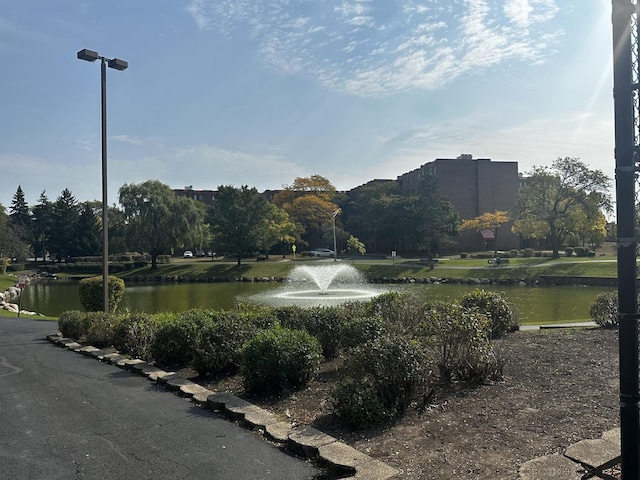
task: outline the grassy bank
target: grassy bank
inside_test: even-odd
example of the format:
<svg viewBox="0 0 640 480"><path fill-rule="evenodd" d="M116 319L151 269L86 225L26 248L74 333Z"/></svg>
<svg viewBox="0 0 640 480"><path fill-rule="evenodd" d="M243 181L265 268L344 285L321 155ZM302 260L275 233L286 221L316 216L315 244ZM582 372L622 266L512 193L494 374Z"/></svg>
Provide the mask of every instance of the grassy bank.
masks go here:
<svg viewBox="0 0 640 480"><path fill-rule="evenodd" d="M489 267L486 260L448 259L442 260L432 269L419 259L390 260L386 259L370 260L340 260L352 265L361 271L367 279L409 277L421 278L430 277L466 279L473 277L495 279L518 278L532 281L543 275L601 277L615 278L618 274L615 259L604 261L596 259L584 259L580 261L573 259L539 259L514 259L507 265L499 267ZM330 265L331 262L305 259L297 260L283 259L276 257L268 261L247 260L239 266L234 262L212 261L178 261L174 263L159 266L155 271L149 266L124 272L119 275L126 280L136 277L159 277L173 276L200 279L227 277L285 277L297 265Z"/></svg>

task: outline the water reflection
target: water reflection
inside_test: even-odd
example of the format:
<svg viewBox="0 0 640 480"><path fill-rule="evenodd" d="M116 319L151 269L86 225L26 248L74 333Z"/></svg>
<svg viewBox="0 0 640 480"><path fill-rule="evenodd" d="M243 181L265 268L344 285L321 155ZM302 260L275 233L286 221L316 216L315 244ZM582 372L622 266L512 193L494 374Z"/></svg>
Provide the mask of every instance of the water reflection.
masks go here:
<svg viewBox="0 0 640 480"><path fill-rule="evenodd" d="M272 294L283 289L283 284L273 283L264 283L235 282L231 283L150 284L127 286L124 298L119 308L152 313L163 312L177 312L196 307L219 309L230 309L238 302L245 302L255 295L264 294ZM486 290L505 292L506 297L519 311L522 323L552 323L582 321L589 320L589 307L599 292L616 290L612 288L570 286L538 287L503 286L481 286ZM46 283L31 283L25 289L22 304L22 308L39 312L49 316L56 316L67 310L77 309L82 310L78 295L77 283L57 281ZM441 284L443 285L417 284L413 285L386 285L388 289L416 291L430 299L447 300L458 299L477 286Z"/></svg>

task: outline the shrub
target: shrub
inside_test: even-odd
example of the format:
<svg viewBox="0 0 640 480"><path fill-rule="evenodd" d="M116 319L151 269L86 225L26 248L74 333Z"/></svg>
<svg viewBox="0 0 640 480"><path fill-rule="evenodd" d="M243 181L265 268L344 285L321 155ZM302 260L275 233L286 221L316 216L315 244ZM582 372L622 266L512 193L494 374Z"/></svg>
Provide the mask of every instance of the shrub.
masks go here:
<svg viewBox="0 0 640 480"><path fill-rule="evenodd" d="M346 320L346 311L341 307L314 307L306 309L295 307L294 308L288 307L287 309L281 310L277 316L283 326L287 328L298 329L303 329L316 338L321 343L323 355L327 358L331 358L335 356L340 342L340 334L343 326Z"/></svg>
<svg viewBox="0 0 640 480"><path fill-rule="evenodd" d="M181 313L167 322L160 324L156 332L151 347L151 357L162 367L189 364L193 358L193 354L196 337L198 332L205 323L218 313L211 310L197 309L192 309Z"/></svg>
<svg viewBox="0 0 640 480"><path fill-rule="evenodd" d="M114 329L114 346L120 353L130 355L135 358L139 358L149 362L152 358L151 351L151 346L154 340L159 324L156 316L144 313L135 312L123 315Z"/></svg>
<svg viewBox="0 0 640 480"><path fill-rule="evenodd" d="M103 280L102 275L83 279L79 283L79 294L81 303L87 311L99 311L103 310ZM124 282L121 278L113 276L108 276L108 287L109 293L108 302L109 311L113 313L116 309L124 294L125 286Z"/></svg>
<svg viewBox="0 0 640 480"><path fill-rule="evenodd" d="M159 264L168 264L172 262L172 258L171 255L158 255L156 258L156 262Z"/></svg>
<svg viewBox="0 0 640 480"><path fill-rule="evenodd" d="M430 372L430 363L424 347L419 343L398 335L384 335L353 349L345 359L344 373L345 377L336 387L333 394L335 408L339 416L348 424L356 428L362 428L385 419L402 415L419 393L423 393L427 385Z"/></svg>
<svg viewBox="0 0 640 480"><path fill-rule="evenodd" d="M569 257L573 256L574 250L574 248L572 247L566 247L565 250L565 256Z"/></svg>
<svg viewBox="0 0 640 480"><path fill-rule="evenodd" d="M378 316L382 318L387 328L401 334L412 333L418 330L424 318L425 310L424 303L417 297L408 293L388 292L373 298L369 302L369 315Z"/></svg>
<svg viewBox="0 0 640 480"><path fill-rule="evenodd" d="M461 298L460 304L467 309L476 308L483 314L487 315L490 320L489 328L491 337L496 338L508 332L516 331L519 327L518 314L505 298L503 293L498 293L477 289Z"/></svg>
<svg viewBox="0 0 640 480"><path fill-rule="evenodd" d="M347 320L342 329L341 336L341 345L347 348L352 348L371 341L385 333L385 326L381 317L377 316L367 316L365 317L355 317Z"/></svg>
<svg viewBox="0 0 640 480"><path fill-rule="evenodd" d="M589 310L591 318L601 327L616 327L619 325L618 312L619 308L618 303L618 296L617 292L604 292L599 294L591 305Z"/></svg>
<svg viewBox="0 0 640 480"><path fill-rule="evenodd" d="M215 318L209 319L200 326L196 336L193 351L193 366L200 376L204 376L227 372L234 372L239 369L242 359L242 346L256 334L256 328L246 317L237 312L221 312Z"/></svg>
<svg viewBox="0 0 640 480"><path fill-rule="evenodd" d="M294 330L278 326L260 332L244 346L242 354L243 375L245 387L250 394L261 394L276 393L286 388L298 388L307 384L317 373L321 359L321 347L317 339L306 332L301 330Z"/></svg>
<svg viewBox="0 0 640 480"><path fill-rule="evenodd" d="M588 253L588 248L579 246L578 246L574 248L574 251L577 257L587 257Z"/></svg>
<svg viewBox="0 0 640 480"><path fill-rule="evenodd" d="M497 379L501 377L503 364L494 354L489 338L490 332L490 319L476 310L469 310L456 303L434 302L431 307L430 314L424 325L424 331L426 344L430 349L439 372L439 377L442 382L449 382L454 379L478 382L482 382L488 379Z"/></svg>
<svg viewBox="0 0 640 480"><path fill-rule="evenodd" d="M86 316L86 312L74 310L64 312L59 316L58 323L58 328L64 337L76 340L80 340L80 338L86 334L89 325Z"/></svg>
<svg viewBox="0 0 640 480"><path fill-rule="evenodd" d="M102 312L87 312L86 315L88 326L84 339L85 342L97 348L102 348L112 346L114 342L114 329L119 319L115 316L111 314Z"/></svg>
<svg viewBox="0 0 640 480"><path fill-rule="evenodd" d="M339 382L333 390L333 402L337 413L340 418L345 424L354 429L364 429L381 423L393 417L392 413L384 406L378 395L375 387L370 378L360 379L348 377Z"/></svg>

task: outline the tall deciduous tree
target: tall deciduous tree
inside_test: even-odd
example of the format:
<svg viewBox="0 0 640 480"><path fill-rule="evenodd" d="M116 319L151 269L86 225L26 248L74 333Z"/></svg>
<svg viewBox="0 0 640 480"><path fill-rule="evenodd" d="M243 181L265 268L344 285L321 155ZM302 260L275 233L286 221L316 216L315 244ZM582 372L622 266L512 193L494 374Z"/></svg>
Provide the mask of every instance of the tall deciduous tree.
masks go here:
<svg viewBox="0 0 640 480"><path fill-rule="evenodd" d="M498 233L500 226L509 221L509 217L507 211L496 211L494 212L487 212L473 219L464 220L459 227L460 230L474 230L478 231L485 230L492 230L494 237L494 254L497 254L497 247Z"/></svg>
<svg viewBox="0 0 640 480"><path fill-rule="evenodd" d="M23 261L26 259L28 252L28 244L22 241L14 231L10 224L9 218L4 207L0 203L0 271L2 274L6 273L6 268L14 258L19 261Z"/></svg>
<svg viewBox="0 0 640 480"><path fill-rule="evenodd" d="M291 186L286 187L274 197L273 203L284 210L289 216L291 221L296 224L299 236L298 240L308 246L315 244L332 244L332 213L340 207L335 203L336 190L329 180L319 175L314 175L310 177L298 177ZM336 227L340 228L339 219Z"/></svg>
<svg viewBox="0 0 640 480"><path fill-rule="evenodd" d="M566 157L563 159L559 158L553 162L551 167L535 167L529 175L526 186L521 189L516 210L517 218L513 228L514 233L533 238L548 238L555 258L559 258L559 249L568 235L578 233L584 228L585 214L588 222L597 223L602 219L598 212L611 210L611 201L609 197L610 180L601 170L591 170L577 158Z"/></svg>
<svg viewBox="0 0 640 480"><path fill-rule="evenodd" d="M157 269L157 255L169 253L174 246L183 246L193 240L194 233L203 223L204 213L202 204L191 199L176 196L170 187L156 180L151 180L138 184L124 184L119 191L119 201L123 208L127 229L128 246L150 254L152 262L152 269Z"/></svg>
<svg viewBox="0 0 640 480"><path fill-rule="evenodd" d="M255 189L244 186L237 188L230 186L219 186L213 207L209 211L208 220L211 226L217 250L237 259L237 264L241 265L242 258L251 254L260 248L262 239L265 234L266 220L272 211L270 203Z"/></svg>
<svg viewBox="0 0 640 480"><path fill-rule="evenodd" d="M257 231L257 238L258 248L268 256L270 248L279 243L291 244L295 240L293 236L296 230L295 224L289 220L288 214L283 210L272 204L270 204L263 221L262 228Z"/></svg>

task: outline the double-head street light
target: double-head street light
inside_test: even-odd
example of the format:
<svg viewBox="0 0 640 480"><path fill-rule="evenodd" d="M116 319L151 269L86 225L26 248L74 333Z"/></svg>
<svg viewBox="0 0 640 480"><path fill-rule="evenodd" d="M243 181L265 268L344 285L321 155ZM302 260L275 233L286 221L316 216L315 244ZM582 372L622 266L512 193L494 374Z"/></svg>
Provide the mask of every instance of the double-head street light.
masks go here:
<svg viewBox="0 0 640 480"><path fill-rule="evenodd" d="M103 309L105 313L109 313L108 266L108 217L107 186L107 138L106 105L106 66L118 70L125 70L128 66L127 62L118 58L108 59L94 51L83 49L77 53L77 58L86 61L93 62L99 59L101 60L101 134L102 152L102 209L103 243Z"/></svg>

